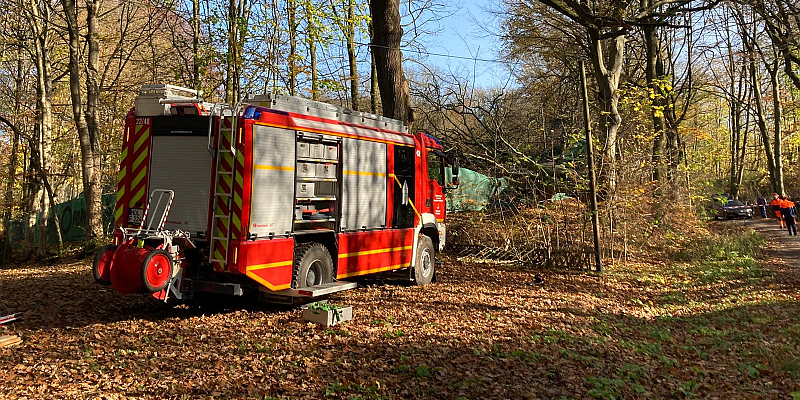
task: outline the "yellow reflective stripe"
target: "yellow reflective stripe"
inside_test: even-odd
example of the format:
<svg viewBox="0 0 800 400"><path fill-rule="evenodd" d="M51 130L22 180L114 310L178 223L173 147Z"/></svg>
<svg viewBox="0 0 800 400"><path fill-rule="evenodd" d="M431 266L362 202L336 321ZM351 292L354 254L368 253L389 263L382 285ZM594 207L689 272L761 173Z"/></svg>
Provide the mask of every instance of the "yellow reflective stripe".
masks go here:
<svg viewBox="0 0 800 400"><path fill-rule="evenodd" d="M120 219L120 218L122 215L123 211L123 207L117 207L115 214L115 221Z"/></svg>
<svg viewBox="0 0 800 400"><path fill-rule="evenodd" d="M234 226L238 227L241 223L241 222L238 216L234 212L232 216L232 220L233 226Z"/></svg>
<svg viewBox="0 0 800 400"><path fill-rule="evenodd" d="M142 169L138 175L136 176L132 182L131 187L133 188L137 187L137 186L145 176L147 171L146 169Z"/></svg>
<svg viewBox="0 0 800 400"><path fill-rule="evenodd" d="M243 177L239 174L235 174L235 180L239 188L243 188Z"/></svg>
<svg viewBox="0 0 800 400"><path fill-rule="evenodd" d="M125 187L124 185L118 189L116 199L118 203L124 196L125 192Z"/></svg>
<svg viewBox="0 0 800 400"><path fill-rule="evenodd" d="M387 248L357 252L340 254L339 254L338 258L346 258L354 256L358 256L375 254L412 249L413 246L406 246L402 247Z"/></svg>
<svg viewBox="0 0 800 400"><path fill-rule="evenodd" d="M290 288L291 284L274 285L252 272L246 269L246 276L247 276L273 291L277 291Z"/></svg>
<svg viewBox="0 0 800 400"><path fill-rule="evenodd" d="M344 170L343 173L349 175L375 176L384 177L387 175L385 173L373 172L364 171L360 171Z"/></svg>
<svg viewBox="0 0 800 400"><path fill-rule="evenodd" d="M120 171L118 175L118 182L122 182L127 172L127 165L120 170Z"/></svg>
<svg viewBox="0 0 800 400"><path fill-rule="evenodd" d="M232 187L231 184L231 179L230 175L220 175L220 177L225 184L230 188Z"/></svg>
<svg viewBox="0 0 800 400"><path fill-rule="evenodd" d="M237 163L242 166L244 166L245 160L244 155L242 151L238 151L237 154Z"/></svg>
<svg viewBox="0 0 800 400"><path fill-rule="evenodd" d="M242 207L242 199L237 191L233 193L233 198L234 202L239 209L243 208Z"/></svg>
<svg viewBox="0 0 800 400"><path fill-rule="evenodd" d="M128 149L128 148L129 147L125 146L122 151L121 155L120 156L120 160L123 161L127 159Z"/></svg>
<svg viewBox="0 0 800 400"><path fill-rule="evenodd" d="M137 201L138 202L144 195L145 189L144 185L135 196L133 196L129 204L129 207L134 207Z"/></svg>
<svg viewBox="0 0 800 400"><path fill-rule="evenodd" d="M227 164L227 167L221 169L228 171L226 172L231 172L234 168L233 160L233 155L229 153L223 153L223 157ZM220 162L220 166L226 165L221 163ZM230 169L225 169L228 168Z"/></svg>
<svg viewBox="0 0 800 400"><path fill-rule="evenodd" d="M218 260L222 260L224 259L221 253L217 250L215 250L214 257L214 258Z"/></svg>
<svg viewBox="0 0 800 400"><path fill-rule="evenodd" d="M144 160L147 156L147 151L143 151L138 158L134 161L132 169L132 171L135 171L138 167Z"/></svg>
<svg viewBox="0 0 800 400"><path fill-rule="evenodd" d="M290 171L294 171L295 168L292 166L280 166L260 165L255 165L254 167L255 169L266 170L271 170Z"/></svg>
<svg viewBox="0 0 800 400"><path fill-rule="evenodd" d="M149 137L149 133L150 129L151 128L147 127L137 141L134 146L134 153L136 152Z"/></svg>
<svg viewBox="0 0 800 400"><path fill-rule="evenodd" d="M397 269L410 267L411 263L410 260L408 263L404 263L398 264L392 266L375 268L367 270L360 271L356 271L348 273L337 275L337 279L345 278L355 276L368 274L385 271Z"/></svg>
<svg viewBox="0 0 800 400"><path fill-rule="evenodd" d="M293 264L293 261L284 261L276 262L265 264L260 264L249 266L246 269L247 272L258 270L273 268L289 266Z"/></svg>

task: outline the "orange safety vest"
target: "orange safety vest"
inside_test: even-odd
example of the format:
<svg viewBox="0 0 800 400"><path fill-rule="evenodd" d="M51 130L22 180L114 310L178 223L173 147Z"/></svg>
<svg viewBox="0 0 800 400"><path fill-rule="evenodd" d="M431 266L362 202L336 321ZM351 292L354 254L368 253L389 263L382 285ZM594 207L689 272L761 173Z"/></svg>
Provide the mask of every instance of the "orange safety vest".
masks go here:
<svg viewBox="0 0 800 400"><path fill-rule="evenodd" d="M773 199L769 204L774 207L774 210L777 218L781 219L781 214L780 210L781 206L781 199L777 198L779 199Z"/></svg>

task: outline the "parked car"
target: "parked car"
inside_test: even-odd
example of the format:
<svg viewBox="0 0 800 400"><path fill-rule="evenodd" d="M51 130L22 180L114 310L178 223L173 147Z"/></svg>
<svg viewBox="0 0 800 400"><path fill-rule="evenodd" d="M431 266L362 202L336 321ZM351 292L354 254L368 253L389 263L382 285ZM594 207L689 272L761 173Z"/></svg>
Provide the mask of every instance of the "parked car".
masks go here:
<svg viewBox="0 0 800 400"><path fill-rule="evenodd" d="M714 207L717 212L716 217L718 219L747 218L753 218L753 206L743 204L740 200L732 199L725 202L726 203L718 202L715 203Z"/></svg>

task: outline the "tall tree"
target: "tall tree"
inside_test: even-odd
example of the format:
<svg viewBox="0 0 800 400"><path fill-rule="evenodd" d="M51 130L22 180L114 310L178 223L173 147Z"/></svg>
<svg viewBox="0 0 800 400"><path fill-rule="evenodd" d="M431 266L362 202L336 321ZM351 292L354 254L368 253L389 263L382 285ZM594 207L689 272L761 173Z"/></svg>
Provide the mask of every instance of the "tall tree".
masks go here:
<svg viewBox="0 0 800 400"><path fill-rule="evenodd" d="M335 20L343 35L345 42L348 59L349 76L348 78L350 91L351 107L354 111L359 109L359 94L358 90L359 84L359 77L357 63L357 57L355 45L355 39L356 27L359 21L356 14L355 0L346 0L346 8L344 17L337 10L336 4L332 2L332 9L334 13Z"/></svg>
<svg viewBox="0 0 800 400"><path fill-rule="evenodd" d="M377 77L383 111L384 116L404 121L408 125L413 124L414 118L408 84L404 75L402 63L403 57L400 47L403 35L398 0L370 0L370 7L374 32L371 40L371 49L374 55L377 72Z"/></svg>
<svg viewBox="0 0 800 400"><path fill-rule="evenodd" d="M696 7L692 7L693 0L655 1L642 0L638 3L616 0L595 0L587 2L583 0L536 0L584 29L584 37L588 38L586 45L587 54L593 66L593 73L596 83L596 95L600 108L600 123L601 141L603 145L601 156L601 173L609 190L613 190L616 180L614 171L618 149L617 144L618 131L622 123L622 116L619 109L620 91L620 80L625 62L626 37L635 27L664 24L666 19L677 14L713 6L719 0L704 0ZM535 10L534 0L525 0L521 2L509 3L517 10ZM529 16L531 25L536 23L536 12Z"/></svg>
<svg viewBox="0 0 800 400"><path fill-rule="evenodd" d="M244 43L248 33L250 9L251 5L249 0L229 0L227 14L227 48L225 70L226 68L225 83L225 102L229 104L235 104L239 102L241 98L241 79L243 60Z"/></svg>
<svg viewBox="0 0 800 400"><path fill-rule="evenodd" d="M84 108L83 90L81 83L82 58L80 38L82 36L78 22L78 11L75 0L61 0L67 24L69 57L68 62L70 94L74 121L77 129L81 152L81 161L82 177L87 216L87 241L99 240L103 233L102 223L101 190L99 163L99 124L97 110L99 98L99 88L97 84L97 66L99 46L97 42L97 20L99 0L90 0L87 4L87 42L86 94L86 107Z"/></svg>
<svg viewBox="0 0 800 400"><path fill-rule="evenodd" d="M298 69L297 62L299 57L297 51L297 35L298 25L296 21L296 0L287 0L288 34L289 38L290 50L288 57L288 78L289 94L293 96L296 94Z"/></svg>

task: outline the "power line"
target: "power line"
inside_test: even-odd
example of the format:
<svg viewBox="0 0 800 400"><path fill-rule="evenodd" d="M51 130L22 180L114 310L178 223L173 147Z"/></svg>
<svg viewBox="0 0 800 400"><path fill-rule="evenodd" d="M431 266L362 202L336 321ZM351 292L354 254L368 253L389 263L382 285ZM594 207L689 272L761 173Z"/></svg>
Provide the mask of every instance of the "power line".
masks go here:
<svg viewBox="0 0 800 400"><path fill-rule="evenodd" d="M354 42L355 44L363 46L372 47L377 47L392 50L392 49L397 50L431 56L442 57L446 58L485 62L508 64L511 63L511 64L516 63L513 61L504 60L498 59L490 59L474 57L460 56L446 54L440 53L435 53L426 51L407 48L398 48L386 46L370 44L371 43Z"/></svg>

